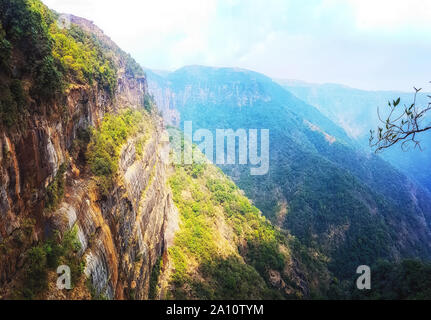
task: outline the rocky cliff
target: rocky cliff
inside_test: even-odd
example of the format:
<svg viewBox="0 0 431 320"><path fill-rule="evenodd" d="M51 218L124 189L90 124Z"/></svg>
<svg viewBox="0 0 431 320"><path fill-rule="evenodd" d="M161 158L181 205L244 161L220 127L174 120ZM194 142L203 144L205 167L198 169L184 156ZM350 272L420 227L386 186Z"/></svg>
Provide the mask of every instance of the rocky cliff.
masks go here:
<svg viewBox="0 0 431 320"><path fill-rule="evenodd" d="M310 285L308 268L301 261L310 254L294 240L273 227L227 178L212 165L172 166L169 161L170 154L169 137L155 104L159 102L170 123L178 123L180 119L170 101L155 101L150 97L146 75L133 59L119 48L91 22L78 17L59 15L51 11L38 0L0 1L0 55L7 58L0 63L0 134L0 299L102 299L191 298L280 298L309 296L311 289L320 290L317 285ZM71 290L58 290L56 268L61 265L71 268ZM66 28L57 26L59 19L67 19ZM316 261L316 269L321 269L320 257Z"/></svg>
<svg viewBox="0 0 431 320"><path fill-rule="evenodd" d="M156 103L166 123L173 126L179 126L181 119L180 113L178 109L177 100L176 94L170 88L170 83L161 75L157 74L157 71L147 69L146 72L149 77L148 85L149 93L153 96Z"/></svg>
<svg viewBox="0 0 431 320"><path fill-rule="evenodd" d="M130 70L130 59L92 23L83 19L70 16L73 26L96 37L101 44L113 52L113 61L117 70L114 94L95 83L74 83L68 86L61 97L44 102L29 97L23 121L11 127L0 125L0 295L7 298L13 296L19 283L23 281L29 248L53 237L61 239L67 230L76 229L80 245L79 257L85 264L84 273L91 281L91 286L95 294L113 299L133 298L142 299L147 297L151 269L166 247L165 231L169 217L176 214L170 190L166 186L168 164L169 142L162 123L158 116L149 111L145 119L148 129L145 144L135 144L140 135L130 137L121 149L117 174L108 195L101 196L95 185L93 177L82 160L83 154L77 155L72 152L79 134L91 127L97 128L107 112L114 114L125 108L142 109L144 97L148 90L145 76L133 74ZM50 186L57 181L64 181L62 196L53 208L47 209ZM45 292L39 297L50 298L72 298L71 293L67 296ZM20 64L15 58L21 52L17 49L12 52L13 63ZM26 80L30 83L35 80L30 77Z"/></svg>
<svg viewBox="0 0 431 320"><path fill-rule="evenodd" d="M174 215L176 211L173 205L171 193L166 186L167 157L169 152L169 145L160 123L157 123L150 139L143 148L142 157L138 155L133 139L124 146L121 153L119 177L112 192L106 197L99 198L88 178L74 175L69 181L70 191L66 189L66 197L52 217L54 224L61 228L71 228L78 225L78 236L82 246L82 255L86 262L85 273L98 294L102 294L111 299L135 298L140 299L147 298L150 274L153 265L166 247L165 232L168 217Z"/></svg>

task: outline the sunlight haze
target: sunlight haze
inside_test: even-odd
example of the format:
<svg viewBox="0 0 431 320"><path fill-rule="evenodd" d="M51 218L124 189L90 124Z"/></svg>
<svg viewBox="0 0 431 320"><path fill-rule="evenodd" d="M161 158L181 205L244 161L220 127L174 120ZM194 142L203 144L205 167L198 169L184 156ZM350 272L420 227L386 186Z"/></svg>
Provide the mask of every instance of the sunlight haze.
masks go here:
<svg viewBox="0 0 431 320"><path fill-rule="evenodd" d="M371 90L396 90L410 91L413 86L427 86L430 76L429 53L431 49L431 2L426 0L405 1L401 0L339 0L285 1L191 0L182 2L165 0L158 1L112 0L44 0L45 4L59 12L74 14L92 20L144 66L151 69L173 70L190 64L245 68L261 72L274 78L295 79L318 83L339 83L354 87Z"/></svg>

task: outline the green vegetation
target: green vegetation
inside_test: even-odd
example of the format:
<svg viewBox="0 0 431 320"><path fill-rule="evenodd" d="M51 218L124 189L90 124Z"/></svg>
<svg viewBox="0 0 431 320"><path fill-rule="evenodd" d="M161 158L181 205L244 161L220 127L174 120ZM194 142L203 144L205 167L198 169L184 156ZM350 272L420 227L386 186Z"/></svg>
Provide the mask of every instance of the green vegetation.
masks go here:
<svg viewBox="0 0 431 320"><path fill-rule="evenodd" d="M64 234L60 241L54 239L58 238L58 233L51 239L30 249L27 253L27 268L22 288L19 291L18 296L27 299L34 299L39 294L44 292L48 287L47 279L49 270L55 271L59 265L66 265L70 267L71 271L71 275L72 285L74 285L81 275L85 267L84 263L80 258L78 253L81 248L77 235L78 229L75 227Z"/></svg>
<svg viewBox="0 0 431 320"><path fill-rule="evenodd" d="M372 274L371 290L367 291L352 290L354 293L352 299L390 300L427 300L431 299L431 263L426 263L416 260L405 260L398 264L388 262L381 260L372 267L371 266Z"/></svg>
<svg viewBox="0 0 431 320"><path fill-rule="evenodd" d="M34 85L30 92L33 97L37 97L41 100L46 100L53 99L57 94L61 92L63 84L61 72L58 70L57 63L51 56L48 56L43 59L41 63L37 68L37 74L34 79Z"/></svg>
<svg viewBox="0 0 431 320"><path fill-rule="evenodd" d="M46 199L45 204L45 208L49 210L53 210L56 208L63 198L64 194L65 183L65 179L64 175L66 171L66 165L62 164L59 169L54 180L47 188Z"/></svg>
<svg viewBox="0 0 431 320"><path fill-rule="evenodd" d="M132 55L122 52L119 53L125 58L126 62L126 73L128 76L135 77L140 77L145 75L145 74L142 68L131 56Z"/></svg>
<svg viewBox="0 0 431 320"><path fill-rule="evenodd" d="M362 185L350 174L343 170L332 168L331 164L321 160L308 161L304 159L291 166L291 172L286 175L289 180L294 179L298 172L302 172L301 187L295 195L288 198L289 204L289 213L284 224L306 245L317 248L326 253L330 253L334 259L329 265L331 271L338 277L348 279L355 271L357 267L362 264L372 265L380 257L389 257L389 247L391 236L390 230L385 224L383 218L372 214L362 199L370 196L375 196L375 206L383 212L389 210L381 199L370 190ZM319 166L319 172L315 169ZM351 190L355 190L353 196ZM324 176L320 172L325 172Z"/></svg>
<svg viewBox="0 0 431 320"><path fill-rule="evenodd" d="M0 66L3 70L3 68L7 68L9 62L11 51L11 46L10 42L6 39L6 34L3 28L1 21L0 22Z"/></svg>
<svg viewBox="0 0 431 320"><path fill-rule="evenodd" d="M169 254L174 270L171 275L172 295L178 299L192 298L215 299L239 299L286 298L286 294L273 287L269 278L269 271L279 271L283 280L292 287L294 294L301 295L297 287L289 281L289 276L283 271L290 258L289 253L290 241L270 224L229 179L217 167L198 161L192 165L176 167L175 173L170 179L169 183L173 192L174 201L180 212L181 226L175 237L175 245L169 249ZM280 247L284 247L286 252L281 252ZM231 234L227 239L226 234Z"/></svg>
<svg viewBox="0 0 431 320"><path fill-rule="evenodd" d="M22 87L21 80L15 79L8 84L0 82L0 112L1 118L4 124L8 127L10 127L17 122L21 112L24 110L27 98L25 93Z"/></svg>
<svg viewBox="0 0 431 320"><path fill-rule="evenodd" d="M91 132L90 128L81 128L77 130L76 140L75 138L74 140L70 151L70 153L73 158L78 160L77 163L80 164L86 164L87 162L86 154L87 152L87 147L90 141L91 136Z"/></svg>
<svg viewBox="0 0 431 320"><path fill-rule="evenodd" d="M145 134L146 128L144 118L144 113L139 111L128 109L117 115L111 114L106 114L99 128L92 131L87 153L87 157L91 172L96 176L98 185L102 194L106 195L112 186L114 176L117 172L120 152L122 147L126 142L128 138L139 133Z"/></svg>
<svg viewBox="0 0 431 320"><path fill-rule="evenodd" d="M90 35L74 24L70 29L59 28L56 22L58 16L38 0L0 0L0 113L3 124L10 127L18 123L25 113L28 97L40 104L59 97L70 84L92 85L95 81L101 89L105 90L113 97L117 83L117 69L112 50L94 35ZM134 76L143 74L142 70L131 57L122 52L118 52L126 58L127 72ZM25 79L29 85L25 91L21 83ZM16 59L11 59L12 53Z"/></svg>
<svg viewBox="0 0 431 320"><path fill-rule="evenodd" d="M157 285L159 278L160 275L163 268L163 262L162 257L159 257L154 266L153 267L150 278L149 291L149 299L156 299L157 293Z"/></svg>
<svg viewBox="0 0 431 320"><path fill-rule="evenodd" d="M36 223L35 219L29 218L23 218L20 224L20 228L15 230L10 237L3 239L0 243L0 261L5 261L16 254L16 252L21 252L23 247L28 247L32 245L32 237Z"/></svg>
<svg viewBox="0 0 431 320"><path fill-rule="evenodd" d="M94 286L93 287L92 280L88 278L87 278L85 283L87 288L90 293L92 301L93 300L100 300L102 301L109 300L104 293L99 294Z"/></svg>
<svg viewBox="0 0 431 320"><path fill-rule="evenodd" d="M94 37L73 24L70 29L57 29L54 24L51 28L53 41L53 57L60 62L61 68L68 76L68 81L83 84L89 83L90 85L95 81L98 83L99 87L106 90L112 95L114 94L117 82L117 72L113 59L108 57L107 49Z"/></svg>
<svg viewBox="0 0 431 320"><path fill-rule="evenodd" d="M144 109L150 112L156 108L154 99L151 95L147 94L145 94L143 98L143 102L141 104L143 105Z"/></svg>
<svg viewBox="0 0 431 320"><path fill-rule="evenodd" d="M227 180L209 179L207 182L207 188L212 194L212 199L218 205L223 207L238 237L247 240L247 251L246 260L258 271L261 276L265 277L266 273L269 269L281 271L285 264L284 256L280 253L279 246L284 240L281 234L262 216L257 208L251 205L248 199L238 193L238 189L232 182Z"/></svg>
<svg viewBox="0 0 431 320"><path fill-rule="evenodd" d="M8 83L13 78L11 70L16 67L22 75L29 75L34 78L33 86L30 91L33 98L39 100L44 100L53 98L56 94L60 92L62 87L62 76L59 71L60 64L53 58L52 51L52 37L50 33L50 26L54 24L55 20L52 12L38 0L16 0L12 1L4 0L0 0L0 21L2 21L1 44L1 56L7 58L2 61L5 68L1 70L9 79L5 78L2 80L3 85ZM11 66L10 53L20 51L24 56L17 66Z"/></svg>

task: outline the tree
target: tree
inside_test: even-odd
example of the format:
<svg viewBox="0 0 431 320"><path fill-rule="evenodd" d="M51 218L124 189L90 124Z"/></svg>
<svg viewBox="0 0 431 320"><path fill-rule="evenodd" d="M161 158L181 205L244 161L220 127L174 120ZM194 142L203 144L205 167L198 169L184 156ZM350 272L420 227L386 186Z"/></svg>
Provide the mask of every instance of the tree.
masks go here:
<svg viewBox="0 0 431 320"><path fill-rule="evenodd" d="M431 108L431 102L429 102L427 106L423 107L417 106L417 95L422 89L414 88L415 92L413 103L409 106L404 105L404 109L400 107L400 98L391 102L388 102L389 108L389 113L387 117L382 117L379 108L378 112L379 119L384 127L378 126L377 134L375 130L370 130L370 146L375 149L376 153L381 152L388 148L389 148L398 143L401 143L401 148L406 152L412 144L414 148L422 150L420 142L417 138L418 134L427 131L431 129L431 123L424 124L425 119L424 117ZM431 99L431 95L427 97Z"/></svg>

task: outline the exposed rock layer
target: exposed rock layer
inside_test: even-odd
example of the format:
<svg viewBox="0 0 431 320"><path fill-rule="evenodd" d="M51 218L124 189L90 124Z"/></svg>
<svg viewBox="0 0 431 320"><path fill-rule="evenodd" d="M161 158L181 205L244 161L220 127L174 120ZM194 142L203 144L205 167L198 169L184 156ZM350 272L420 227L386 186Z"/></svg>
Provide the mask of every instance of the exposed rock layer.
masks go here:
<svg viewBox="0 0 431 320"><path fill-rule="evenodd" d="M167 222L167 216L175 214L170 192L166 186L167 166L166 155L169 151L169 142L164 133L163 123L154 114L148 124L152 129L143 151L138 154L134 141L137 137L132 137L121 151L118 176L111 194L101 199L95 191L91 176L78 170L78 159L72 159L69 154L79 130L98 125L107 112L115 112L126 107L139 108L148 89L145 77L133 77L125 73L125 63L120 56L117 61L119 67L117 92L114 97L95 86L72 86L63 99L48 105L37 105L33 101L32 112L21 127L11 130L0 126L0 296L7 294L15 277L24 269L25 253L29 248L51 236L59 229L60 233L76 226L82 247L81 253L86 262L85 274L90 278L97 293L110 298L133 298L142 299L147 297L151 268L166 246L164 232ZM67 164L65 197L54 212L45 211L46 188L54 180L62 164ZM107 37L90 22L72 16L72 22L80 24L82 28L94 33L106 43L115 46Z"/></svg>

